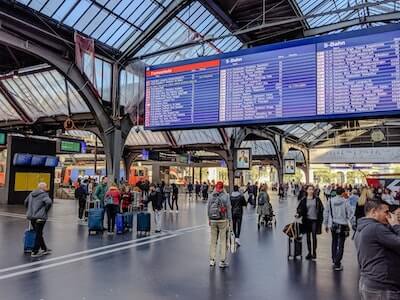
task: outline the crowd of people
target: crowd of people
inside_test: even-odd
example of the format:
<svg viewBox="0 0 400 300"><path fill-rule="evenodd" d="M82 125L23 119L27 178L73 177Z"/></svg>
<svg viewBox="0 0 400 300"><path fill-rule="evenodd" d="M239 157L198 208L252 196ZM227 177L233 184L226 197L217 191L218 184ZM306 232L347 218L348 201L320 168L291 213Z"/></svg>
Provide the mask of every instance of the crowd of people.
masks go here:
<svg viewBox="0 0 400 300"><path fill-rule="evenodd" d="M308 253L306 260L317 260L317 237L324 230L331 233L332 241L331 254L333 269L337 271L343 270L342 261L345 242L352 230L361 271L360 286L360 295L364 300L375 299L373 295L380 295L381 299L400 299L400 226L400 207L399 203L400 193L393 193L388 189L379 187L357 186L332 184L324 186L322 190L317 186L291 183L272 187L278 192L286 195L290 187L298 199L298 203L295 218L300 224L300 232L306 236ZM243 189L235 184L230 195L222 181L214 183L189 184L186 189L190 199L194 191L195 196L207 201L207 210L211 234L209 254L210 266L216 266L217 249L219 244L219 267L227 268L227 247L229 232L233 231L234 243L239 247L244 208L248 206L257 207L258 225L262 222L264 216L273 214L267 184L247 184ZM114 233L116 212L127 210L134 202L144 210L151 202L156 227L155 232L161 232L162 212L167 210L167 203L171 212L179 212L178 201L179 187L175 184L140 182L133 188L123 184L109 183L105 176L96 187L87 179L79 182L76 188L75 195L79 203L79 219L83 220L88 198L99 202L108 215L107 228L109 235ZM48 195L46 183L40 183L37 190L33 191L26 200L27 216L37 234L34 248L31 255L35 257L52 253L43 240L43 230L52 201Z"/></svg>

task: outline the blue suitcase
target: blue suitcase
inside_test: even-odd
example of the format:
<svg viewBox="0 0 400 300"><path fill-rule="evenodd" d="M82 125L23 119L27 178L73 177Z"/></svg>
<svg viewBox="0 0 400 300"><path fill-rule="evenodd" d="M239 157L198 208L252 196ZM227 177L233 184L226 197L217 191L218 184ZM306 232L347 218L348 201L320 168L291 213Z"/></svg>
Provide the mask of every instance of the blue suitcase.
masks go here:
<svg viewBox="0 0 400 300"><path fill-rule="evenodd" d="M150 217L150 213L144 212L140 212L137 216L137 234L140 235L146 235L150 233L151 226Z"/></svg>
<svg viewBox="0 0 400 300"><path fill-rule="evenodd" d="M29 228L29 229L25 231L24 238L24 251L25 253L29 253L32 252L33 249L35 244L36 236L36 232L32 229Z"/></svg>
<svg viewBox="0 0 400 300"><path fill-rule="evenodd" d="M120 213L117 213L116 216L116 232L117 234L121 234L124 233L125 226L124 219L124 215Z"/></svg>
<svg viewBox="0 0 400 300"><path fill-rule="evenodd" d="M100 201L96 201L95 204L95 208L93 208L89 209L88 214L88 225L89 235L93 232L97 233L98 232L102 232L104 229L103 225L104 219L104 209L100 207Z"/></svg>
<svg viewBox="0 0 400 300"><path fill-rule="evenodd" d="M133 213L133 209L132 205L130 205L127 212L124 213L124 225L127 230L132 231L133 227L133 221L134 217Z"/></svg>

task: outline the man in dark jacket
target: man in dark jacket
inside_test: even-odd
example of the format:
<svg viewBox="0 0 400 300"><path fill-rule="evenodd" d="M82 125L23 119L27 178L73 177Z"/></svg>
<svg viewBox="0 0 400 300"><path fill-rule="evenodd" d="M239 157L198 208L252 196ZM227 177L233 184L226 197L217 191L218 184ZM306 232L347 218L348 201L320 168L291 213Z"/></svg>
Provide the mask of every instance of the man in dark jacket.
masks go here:
<svg viewBox="0 0 400 300"><path fill-rule="evenodd" d="M154 212L156 229L155 232L160 234L161 230L161 214L163 207L163 195L160 187L156 187L154 184L150 185L150 189L148 197L148 202L152 203L153 210Z"/></svg>
<svg viewBox="0 0 400 300"><path fill-rule="evenodd" d="M31 221L32 226L35 231L36 235L35 244L31 254L32 257L39 257L51 253L51 249L47 248L43 236L43 230L46 222L48 218L48 211L52 205L52 201L46 191L47 189L47 184L43 182L38 184L38 189L30 193L26 199L24 203L27 210L27 219ZM43 251L39 253L39 249L42 249Z"/></svg>
<svg viewBox="0 0 400 300"><path fill-rule="evenodd" d="M85 187L85 181L81 185L80 181L78 188L76 188L75 192L75 196L78 201L79 205L79 211L78 216L80 221L84 220L83 219L83 214L85 209L86 201L86 200L88 193L87 188L86 190L87 184Z"/></svg>
<svg viewBox="0 0 400 300"><path fill-rule="evenodd" d="M240 246L240 242L239 238L240 238L241 227L243 212L243 207L246 207L247 205L246 201L243 195L239 190L239 188L236 184L233 188L233 191L230 197L232 210L232 217L233 229L235 236L235 240L237 245Z"/></svg>
<svg viewBox="0 0 400 300"><path fill-rule="evenodd" d="M355 239L355 243L357 250L358 261L361 269L360 276L359 289L362 300L370 300L374 299L389 300L400 299L400 225L398 217L389 211L389 205L379 199L366 201L365 207L366 217L359 219Z"/></svg>

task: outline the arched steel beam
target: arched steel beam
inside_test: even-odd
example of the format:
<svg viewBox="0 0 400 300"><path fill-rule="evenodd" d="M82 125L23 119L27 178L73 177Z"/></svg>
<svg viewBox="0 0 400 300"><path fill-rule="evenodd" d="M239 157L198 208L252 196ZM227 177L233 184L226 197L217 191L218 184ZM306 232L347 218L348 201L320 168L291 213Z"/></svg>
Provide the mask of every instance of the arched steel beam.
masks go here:
<svg viewBox="0 0 400 300"><path fill-rule="evenodd" d="M51 64L63 74L77 90L93 114L98 124L105 130L113 126L112 120L110 118L103 108L100 101L89 87L88 80L83 76L74 63L68 60L46 48L35 43L34 39L35 35L33 32L29 33L30 39L21 37L14 33L9 32L5 29L6 25L3 20L0 27L0 43L36 56Z"/></svg>

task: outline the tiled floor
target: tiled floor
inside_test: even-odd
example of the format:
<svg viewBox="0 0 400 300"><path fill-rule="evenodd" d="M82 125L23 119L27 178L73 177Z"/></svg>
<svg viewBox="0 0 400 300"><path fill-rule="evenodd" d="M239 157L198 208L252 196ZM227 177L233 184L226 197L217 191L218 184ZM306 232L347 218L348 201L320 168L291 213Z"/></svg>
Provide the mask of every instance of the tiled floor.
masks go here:
<svg viewBox="0 0 400 300"><path fill-rule="evenodd" d="M45 231L45 238L53 253L39 262L22 253L22 236L27 225L22 207L0 206L0 300L17 300L126 299L151 300L158 299L219 299L272 299L283 300L305 299L350 300L359 299L357 291L358 269L353 242L349 239L346 243L343 272L332 272L330 258L330 237L326 234L319 237L318 262L287 260L287 240L282 231L283 226L291 220L297 201L293 197L279 203L273 195L273 202L278 222L276 228L257 230L255 211L251 208L247 209L241 237L242 247L230 259L230 267L222 271L218 268L210 269L208 262L209 233L207 223L205 203L180 199L180 213L164 213L164 234L137 240L134 232L118 236L88 236L86 227L76 223L77 206L74 201L56 201Z"/></svg>

